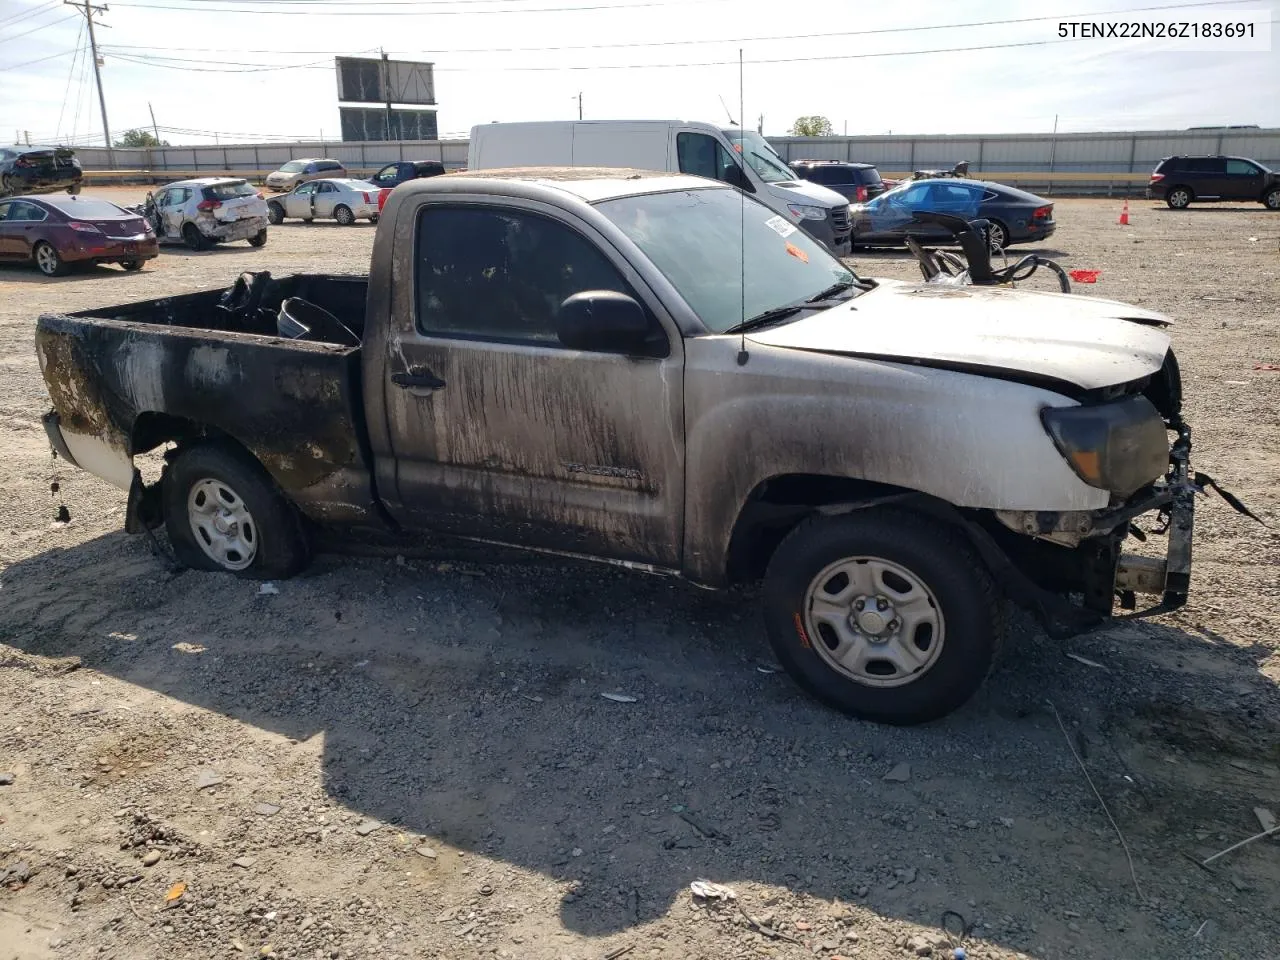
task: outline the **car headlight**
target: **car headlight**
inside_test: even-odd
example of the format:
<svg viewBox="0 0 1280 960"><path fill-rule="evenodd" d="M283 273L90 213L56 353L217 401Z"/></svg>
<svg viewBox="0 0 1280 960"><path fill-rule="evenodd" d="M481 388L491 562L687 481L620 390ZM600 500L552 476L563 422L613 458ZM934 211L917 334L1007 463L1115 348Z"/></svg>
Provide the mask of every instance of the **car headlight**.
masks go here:
<svg viewBox="0 0 1280 960"><path fill-rule="evenodd" d="M799 219L820 220L824 220L828 217L826 208L818 206L797 204L788 204L788 208L792 215Z"/></svg>
<svg viewBox="0 0 1280 960"><path fill-rule="evenodd" d="M1152 403L1143 396L1133 396L1119 401L1070 407L1046 408L1041 413L1042 423L1064 457L1082 480L1091 486L1126 496L1164 475L1169 464L1169 441L1165 423Z"/></svg>

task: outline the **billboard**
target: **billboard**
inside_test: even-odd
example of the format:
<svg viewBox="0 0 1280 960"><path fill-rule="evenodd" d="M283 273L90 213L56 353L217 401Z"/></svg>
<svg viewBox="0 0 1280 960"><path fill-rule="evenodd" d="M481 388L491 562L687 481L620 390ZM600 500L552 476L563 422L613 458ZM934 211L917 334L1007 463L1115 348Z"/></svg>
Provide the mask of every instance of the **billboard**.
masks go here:
<svg viewBox="0 0 1280 960"><path fill-rule="evenodd" d="M343 142L399 140L438 140L438 130L436 110L399 109L393 108L389 116L385 107L357 107L339 106L341 133Z"/></svg>
<svg viewBox="0 0 1280 960"><path fill-rule="evenodd" d="M435 105L433 64L429 63L363 58L335 57L339 102L368 103L393 103L419 105Z"/></svg>

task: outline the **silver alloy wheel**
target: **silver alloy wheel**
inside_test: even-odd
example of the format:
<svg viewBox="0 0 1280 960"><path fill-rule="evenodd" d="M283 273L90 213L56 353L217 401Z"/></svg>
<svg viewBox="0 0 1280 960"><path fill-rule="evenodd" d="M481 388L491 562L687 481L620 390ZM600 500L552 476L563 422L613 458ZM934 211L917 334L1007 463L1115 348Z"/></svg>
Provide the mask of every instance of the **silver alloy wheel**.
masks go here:
<svg viewBox="0 0 1280 960"><path fill-rule="evenodd" d="M37 247L35 253L36 263L41 272L48 276L54 276L59 269L60 261L55 249L46 242Z"/></svg>
<svg viewBox="0 0 1280 960"><path fill-rule="evenodd" d="M1176 188L1169 196L1169 204L1175 208L1183 208L1189 205L1190 201L1190 193L1184 188Z"/></svg>
<svg viewBox="0 0 1280 960"><path fill-rule="evenodd" d="M1267 194L1264 202L1266 207L1271 210L1280 210L1280 190L1276 190Z"/></svg>
<svg viewBox="0 0 1280 960"><path fill-rule="evenodd" d="M241 497L224 481L206 477L192 485L187 500L189 521L196 541L204 552L221 567L230 571L240 571L251 565L258 550L258 533L255 521Z"/></svg>
<svg viewBox="0 0 1280 960"><path fill-rule="evenodd" d="M350 225L355 222L355 217L352 211L344 205L339 205L335 212L335 218L340 225Z"/></svg>
<svg viewBox="0 0 1280 960"><path fill-rule="evenodd" d="M813 647L831 669L861 684L878 687L897 687L917 680L935 664L946 640L944 616L927 584L905 567L877 557L848 557L831 564L814 577L806 591L803 605L808 633L814 640Z"/></svg>
<svg viewBox="0 0 1280 960"><path fill-rule="evenodd" d="M1001 224L993 221L989 224L988 231L988 237L989 243L992 249L997 252L1003 250L1007 244L1007 237L1005 229Z"/></svg>

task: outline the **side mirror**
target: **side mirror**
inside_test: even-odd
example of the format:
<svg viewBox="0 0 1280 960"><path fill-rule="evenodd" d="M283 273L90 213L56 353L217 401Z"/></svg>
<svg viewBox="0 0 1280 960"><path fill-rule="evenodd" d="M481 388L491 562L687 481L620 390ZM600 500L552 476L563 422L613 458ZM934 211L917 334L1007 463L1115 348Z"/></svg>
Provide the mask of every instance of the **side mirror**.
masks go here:
<svg viewBox="0 0 1280 960"><path fill-rule="evenodd" d="M562 345L570 349L631 355L653 355L653 346L648 342L651 329L648 317L639 303L628 295L606 290L594 290L574 294L561 303L557 321L557 334Z"/></svg>

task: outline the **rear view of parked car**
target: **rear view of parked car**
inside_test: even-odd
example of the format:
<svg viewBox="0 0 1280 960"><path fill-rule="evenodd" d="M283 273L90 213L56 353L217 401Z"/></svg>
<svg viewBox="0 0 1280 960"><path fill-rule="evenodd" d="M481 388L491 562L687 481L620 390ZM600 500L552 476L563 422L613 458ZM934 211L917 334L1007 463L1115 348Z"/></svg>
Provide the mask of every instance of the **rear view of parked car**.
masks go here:
<svg viewBox="0 0 1280 960"><path fill-rule="evenodd" d="M333 219L342 225L349 225L362 218L375 223L379 215L378 188L366 181L350 179L325 179L302 184L286 195L273 197L268 202L268 215L272 224L279 224L289 218L300 219L308 222L317 219Z"/></svg>
<svg viewBox="0 0 1280 960"><path fill-rule="evenodd" d="M113 263L128 271L140 270L144 262L159 255L156 236L144 218L105 200L73 196L29 196L0 200L0 261L30 263L47 276L60 276L76 264Z"/></svg>
<svg viewBox="0 0 1280 960"><path fill-rule="evenodd" d="M874 164L817 160L797 160L789 164L799 178L819 184L844 196L851 202L865 202L878 196L887 189Z"/></svg>
<svg viewBox="0 0 1280 960"><path fill-rule="evenodd" d="M399 184L410 180L442 175L447 171L440 161L400 161L383 166L375 175L368 179L377 188L393 188Z"/></svg>
<svg viewBox="0 0 1280 960"><path fill-rule="evenodd" d="M954 236L941 225L915 222L914 213L932 212L988 221L988 236L993 246L1004 247L1012 244L1043 241L1054 233L1053 203L1030 193L1001 184L947 177L943 179L909 181L867 203L851 205L854 245L870 246L903 244L908 235L925 242L951 242Z"/></svg>
<svg viewBox="0 0 1280 960"><path fill-rule="evenodd" d="M1177 156L1162 159L1151 175L1147 190L1148 199L1163 199L1171 209L1184 209L1194 202L1236 201L1261 202L1270 210L1280 210L1280 174L1251 159L1225 156Z"/></svg>
<svg viewBox="0 0 1280 960"><path fill-rule="evenodd" d="M268 175L265 182L269 189L279 192L287 192L299 184L313 180L331 177L346 177L347 169L338 160L308 158L290 161L277 170Z"/></svg>
<svg viewBox="0 0 1280 960"><path fill-rule="evenodd" d="M51 147L15 146L0 149L0 196L48 193L65 189L70 194L78 194L81 188L82 170L74 151L66 147Z"/></svg>
<svg viewBox="0 0 1280 960"><path fill-rule="evenodd" d="M143 209L161 242L182 242L195 251L205 250L218 243L246 240L253 246L261 248L267 241L268 208L260 193L245 180L230 178L204 178L172 183L148 197Z"/></svg>

